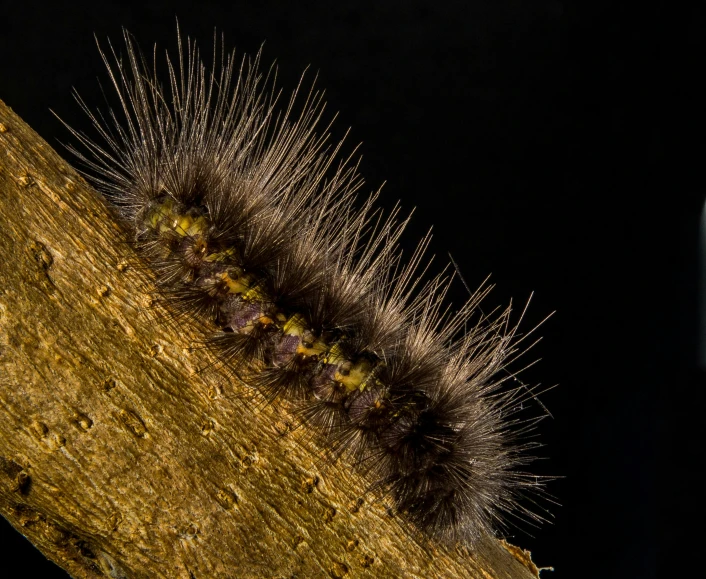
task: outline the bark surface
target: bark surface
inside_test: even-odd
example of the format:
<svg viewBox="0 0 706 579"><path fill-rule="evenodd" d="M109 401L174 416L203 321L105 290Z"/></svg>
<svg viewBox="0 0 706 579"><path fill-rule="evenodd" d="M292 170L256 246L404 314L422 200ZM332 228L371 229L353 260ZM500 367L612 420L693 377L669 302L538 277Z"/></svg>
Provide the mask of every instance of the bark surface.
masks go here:
<svg viewBox="0 0 706 579"><path fill-rule="evenodd" d="M371 578L530 578L539 576L527 553L502 541L489 541L472 552L464 548L448 549L427 543L393 514L385 497L365 492L366 482L343 460L332 463L285 409L268 406L197 346L204 330L191 321L174 321L152 296L154 288L105 203L62 158L0 100L0 513L52 560L78 578Z"/></svg>

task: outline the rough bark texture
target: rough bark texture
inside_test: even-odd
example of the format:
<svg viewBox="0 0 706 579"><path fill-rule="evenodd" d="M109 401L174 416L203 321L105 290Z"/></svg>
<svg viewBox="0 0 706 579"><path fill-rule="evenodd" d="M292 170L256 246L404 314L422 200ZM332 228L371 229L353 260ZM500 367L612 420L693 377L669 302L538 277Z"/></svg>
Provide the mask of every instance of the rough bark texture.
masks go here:
<svg viewBox="0 0 706 579"><path fill-rule="evenodd" d="M500 541L491 541L474 551L441 548L425 542L388 509L385 498L364 493L365 481L343 461L332 464L304 429L296 429L285 409L268 407L197 347L202 330L189 322L173 322L152 298L148 272L139 270L131 248L99 196L36 134L0 101L0 512L41 551L75 577L152 578L279 578L358 577L529 578L539 576L527 553Z"/></svg>

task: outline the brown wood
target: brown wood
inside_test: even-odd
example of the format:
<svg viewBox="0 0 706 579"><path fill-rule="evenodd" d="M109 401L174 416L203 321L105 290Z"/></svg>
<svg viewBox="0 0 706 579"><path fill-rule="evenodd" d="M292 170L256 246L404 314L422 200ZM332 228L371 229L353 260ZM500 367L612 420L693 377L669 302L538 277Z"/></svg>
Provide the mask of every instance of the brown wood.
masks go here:
<svg viewBox="0 0 706 579"><path fill-rule="evenodd" d="M304 427L297 429L286 409L267 406L197 346L203 330L189 321L173 322L153 299L148 273L140 269L120 228L99 197L57 153L0 101L0 513L52 560L78 578L279 578L358 577L529 578L539 576L527 553L500 541L490 541L472 552L464 548L448 549L426 543L388 509L386 498L365 492L365 480L343 460L331 464Z"/></svg>

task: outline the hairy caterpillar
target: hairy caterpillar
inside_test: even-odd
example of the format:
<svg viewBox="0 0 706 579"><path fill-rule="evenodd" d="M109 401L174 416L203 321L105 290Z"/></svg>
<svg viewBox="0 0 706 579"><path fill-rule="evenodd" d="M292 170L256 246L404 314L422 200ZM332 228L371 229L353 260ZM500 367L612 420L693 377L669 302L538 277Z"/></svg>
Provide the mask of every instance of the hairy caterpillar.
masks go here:
<svg viewBox="0 0 706 579"><path fill-rule="evenodd" d="M281 112L272 74L259 74L260 56L237 63L234 53L222 54L212 70L205 66L195 45L180 42L176 64L167 57L168 85L162 87L154 64L150 66L126 32L126 61L102 54L121 106L102 116L77 97L98 133L97 141L71 128L81 147L71 149L86 165L89 178L119 212L143 258L155 272L160 292L175 315L197 316L213 326L207 342L221 361L269 402L286 401L303 422L324 438L335 457L343 454L369 477L371 487L384 489L407 520L436 541L470 543L503 530L508 514L535 521L542 519L520 501L527 492L542 492L541 480L521 470L533 459L526 436L536 421L517 416L533 392L525 387L504 387L513 375L504 369L519 354L517 325L510 326L510 307L494 318L479 313L479 304L489 290L482 287L456 312L444 302L452 278L443 272L422 283L427 235L405 263L397 244L407 222L396 209L386 218L374 207L376 193L357 201L362 181L350 157L339 159L341 145L329 146L328 127L319 132L324 106L321 93L297 89Z"/></svg>

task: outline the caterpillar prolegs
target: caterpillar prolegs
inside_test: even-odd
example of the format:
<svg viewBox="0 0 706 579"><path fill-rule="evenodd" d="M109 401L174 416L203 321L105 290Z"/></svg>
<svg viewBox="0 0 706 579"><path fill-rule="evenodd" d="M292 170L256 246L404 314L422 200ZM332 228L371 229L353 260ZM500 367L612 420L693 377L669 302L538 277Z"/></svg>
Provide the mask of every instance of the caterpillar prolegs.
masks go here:
<svg viewBox="0 0 706 579"><path fill-rule="evenodd" d="M329 126L322 126L323 94L299 86L281 109L272 71L260 74L260 55L239 61L214 43L214 67L206 67L192 41L180 42L176 62L166 57L167 83L163 86L153 65L146 61L127 32L125 58L101 51L120 104L103 116L77 97L97 132L96 139L71 128L79 144L71 149L83 161L86 175L116 208L143 259L154 270L161 295L175 315L195 316L211 325L208 343L221 361L270 401L287 400L306 427L316 431L336 455L344 454L393 500L398 512L435 541L470 543L503 530L509 515L536 522L541 516L529 510L522 499L526 493L542 493L542 480L522 470L533 459L527 435L536 421L518 416L533 390L508 382L514 376L505 367L519 354L517 325L510 325L510 308L493 317L482 315L478 306L489 290L482 287L456 312L444 300L452 277L442 272L425 282L427 235L409 259L403 260L398 241L407 222L395 208L386 218L375 206L376 193L358 199L362 181L355 161L341 156L341 144L330 145Z"/></svg>

